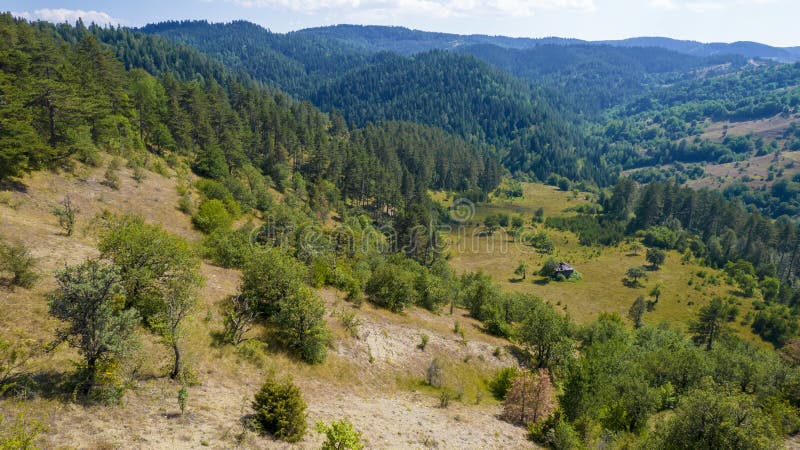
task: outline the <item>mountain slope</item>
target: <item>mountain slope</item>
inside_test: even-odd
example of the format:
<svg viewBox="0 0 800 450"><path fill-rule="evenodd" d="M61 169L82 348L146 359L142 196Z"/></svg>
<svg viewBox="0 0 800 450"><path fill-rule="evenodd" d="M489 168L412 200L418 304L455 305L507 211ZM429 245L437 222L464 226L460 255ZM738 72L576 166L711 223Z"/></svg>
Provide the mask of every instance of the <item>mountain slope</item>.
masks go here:
<svg viewBox="0 0 800 450"><path fill-rule="evenodd" d="M327 37L374 51L388 50L406 54L410 54L437 49L453 49L464 46L479 44L489 44L511 49L527 49L542 45L608 45L620 47L655 47L696 56L711 56L723 54L737 55L752 58L776 59L784 62L799 61L800 57L795 48L781 48L753 42L713 43L704 43L660 37L638 37L620 40L589 41L556 37L536 38L514 38L502 36L472 35L462 35L421 31L398 27L346 25L336 25L327 27L309 28L297 32L302 34Z"/></svg>

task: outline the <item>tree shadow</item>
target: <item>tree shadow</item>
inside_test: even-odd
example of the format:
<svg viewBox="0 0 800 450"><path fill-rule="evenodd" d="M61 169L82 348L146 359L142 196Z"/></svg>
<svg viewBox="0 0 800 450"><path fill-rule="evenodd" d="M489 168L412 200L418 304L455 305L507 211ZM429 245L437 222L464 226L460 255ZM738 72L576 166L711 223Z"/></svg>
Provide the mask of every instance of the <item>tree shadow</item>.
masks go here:
<svg viewBox="0 0 800 450"><path fill-rule="evenodd" d="M507 353L515 359L519 365L530 368L532 366L531 362L532 358L531 354L526 350L516 345L510 344L504 347Z"/></svg>
<svg viewBox="0 0 800 450"><path fill-rule="evenodd" d="M513 284L519 283L525 281L525 279L523 278L516 278L513 277L508 279L508 281L511 283L515 283Z"/></svg>
<svg viewBox="0 0 800 450"><path fill-rule="evenodd" d="M548 285L552 280L551 278L547 277L542 277L542 278L534 280L533 279L533 284L544 286L542 285Z"/></svg>
<svg viewBox="0 0 800 450"><path fill-rule="evenodd" d="M28 193L28 186L20 181L16 180L0 180L0 191L12 191L22 193Z"/></svg>
<svg viewBox="0 0 800 450"><path fill-rule="evenodd" d="M635 289L640 288L644 286L639 280L632 280L626 277L622 279L622 281L623 285L629 288Z"/></svg>

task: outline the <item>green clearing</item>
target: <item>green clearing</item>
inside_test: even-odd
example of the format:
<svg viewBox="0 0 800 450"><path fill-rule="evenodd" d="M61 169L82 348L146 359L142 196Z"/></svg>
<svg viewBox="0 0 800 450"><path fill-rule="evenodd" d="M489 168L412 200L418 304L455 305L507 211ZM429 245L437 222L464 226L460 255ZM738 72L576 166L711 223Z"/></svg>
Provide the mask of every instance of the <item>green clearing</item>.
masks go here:
<svg viewBox="0 0 800 450"><path fill-rule="evenodd" d="M532 224L531 219L536 208L543 208L547 217L570 215L576 214L566 210L594 198L593 194L565 192L551 186L531 183L524 183L525 198L512 200L493 198L490 203L477 205L474 219L466 221L464 227L447 232L452 267L459 273L480 270L488 274L505 289L536 294L571 316L580 325L594 320L601 312L615 312L625 317L630 306L640 294L650 301L649 290L660 280L664 286L663 293L653 311L646 312L644 323L657 324L664 321L685 327L688 321L696 317L699 309L717 295L736 298L740 312L734 327L745 337L754 338L748 327L739 325L739 320L753 309L749 299L739 297L734 287L726 283L725 276L721 271L703 266L696 261L682 262L680 253L669 251L665 263L657 270L646 270L647 276L638 287L628 287L623 282L627 270L632 267L647 265L644 248L634 254L629 243L623 243L617 246L581 246L575 233L548 229L542 224ZM501 228L491 236L486 236L480 222L488 215L499 213L518 214L524 216L528 232L546 230L555 245L551 255L537 253L535 249L520 242ZM535 273L549 257L569 263L581 274L581 279L561 282L549 281ZM524 281L513 273L521 261L526 261L530 271ZM437 194L437 200L449 205L444 194ZM712 277L720 281L717 286L711 282Z"/></svg>

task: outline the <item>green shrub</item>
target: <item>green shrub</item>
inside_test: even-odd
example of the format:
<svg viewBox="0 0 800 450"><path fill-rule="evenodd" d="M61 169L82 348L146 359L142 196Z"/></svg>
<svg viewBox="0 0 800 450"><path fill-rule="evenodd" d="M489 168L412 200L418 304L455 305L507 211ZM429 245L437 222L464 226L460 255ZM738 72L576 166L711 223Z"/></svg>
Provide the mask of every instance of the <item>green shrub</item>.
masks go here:
<svg viewBox="0 0 800 450"><path fill-rule="evenodd" d="M199 191L209 200L219 200L225 207L231 216L238 217L241 213L241 206L229 189L219 181L206 179L201 179L196 184Z"/></svg>
<svg viewBox="0 0 800 450"><path fill-rule="evenodd" d="M282 299L279 303L278 311L272 321L279 327L278 336L281 342L304 361L311 364L321 363L326 358L327 346L330 341L330 333L325 321L325 306L323 300L311 289L304 287L295 294Z"/></svg>
<svg viewBox="0 0 800 450"><path fill-rule="evenodd" d="M270 375L255 396L252 406L255 412L255 422L261 431L270 434L276 438L290 442L297 442L302 438L306 430L306 403L302 398L300 390L294 385L291 379L277 380L274 375Z"/></svg>
<svg viewBox="0 0 800 450"><path fill-rule="evenodd" d="M0 242L0 272L5 272L11 275L6 281L9 285L26 288L30 288L39 277L33 270L36 264L36 260L31 254L28 248L21 242L10 243Z"/></svg>
<svg viewBox="0 0 800 450"><path fill-rule="evenodd" d="M46 431L46 427L41 423L34 420L32 421L28 420L21 414L12 422L7 422L4 416L0 413L0 449L17 450L31 450L37 448L36 444L42 432Z"/></svg>
<svg viewBox="0 0 800 450"><path fill-rule="evenodd" d="M181 415L184 415L188 405L188 389L186 386L182 386L177 395L178 403L181 413Z"/></svg>
<svg viewBox="0 0 800 450"><path fill-rule="evenodd" d="M488 387L493 396L498 400L504 400L508 392L513 385L514 381L519 375L519 369L515 367L509 367L498 370L488 384Z"/></svg>
<svg viewBox="0 0 800 450"><path fill-rule="evenodd" d="M321 445L321 450L360 450L366 448L361 441L361 433L355 430L350 422L346 420L339 421L333 421L330 425L326 425L322 422L316 423L316 431L326 435L326 441Z"/></svg>
<svg viewBox="0 0 800 450"><path fill-rule="evenodd" d="M250 228L244 228L238 230L232 231L228 229L216 229L206 236L203 242L203 247L204 255L218 265L227 268L241 268L254 249L250 239Z"/></svg>
<svg viewBox="0 0 800 450"><path fill-rule="evenodd" d="M399 312L416 302L415 275L401 266L391 263L384 263L376 268L366 285L366 291L370 301L377 305L388 309L393 312Z"/></svg>
<svg viewBox="0 0 800 450"><path fill-rule="evenodd" d="M214 199L212 200L207 200L201 203L197 213L192 218L194 224L197 229L207 234L217 230L228 230L232 225L233 219L223 203L219 200Z"/></svg>

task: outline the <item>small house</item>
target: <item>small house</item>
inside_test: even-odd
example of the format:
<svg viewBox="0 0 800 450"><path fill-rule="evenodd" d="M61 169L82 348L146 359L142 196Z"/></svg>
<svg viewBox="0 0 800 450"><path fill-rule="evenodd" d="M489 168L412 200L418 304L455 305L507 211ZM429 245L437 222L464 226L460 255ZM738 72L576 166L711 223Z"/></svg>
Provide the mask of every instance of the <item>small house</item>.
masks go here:
<svg viewBox="0 0 800 450"><path fill-rule="evenodd" d="M554 271L554 276L561 275L565 278L570 278L574 272L574 268L565 262L560 262L556 267Z"/></svg>

